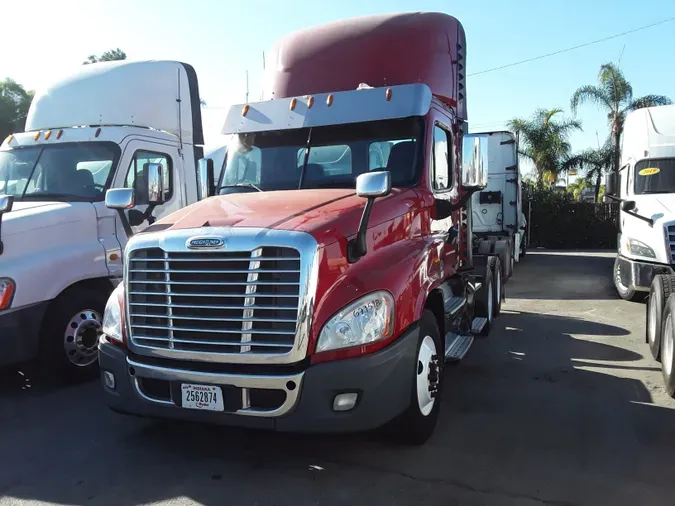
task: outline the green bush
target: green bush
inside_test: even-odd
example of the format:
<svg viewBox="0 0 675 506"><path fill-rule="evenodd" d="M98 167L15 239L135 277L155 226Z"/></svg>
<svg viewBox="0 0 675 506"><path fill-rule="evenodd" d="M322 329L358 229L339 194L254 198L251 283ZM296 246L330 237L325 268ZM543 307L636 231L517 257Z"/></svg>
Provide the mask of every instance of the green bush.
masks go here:
<svg viewBox="0 0 675 506"><path fill-rule="evenodd" d="M599 204L574 201L569 193L555 190L544 185L525 183L523 188L524 212L528 222L530 237L529 248L542 247L552 249L616 249L618 205L614 203L605 203Z"/></svg>

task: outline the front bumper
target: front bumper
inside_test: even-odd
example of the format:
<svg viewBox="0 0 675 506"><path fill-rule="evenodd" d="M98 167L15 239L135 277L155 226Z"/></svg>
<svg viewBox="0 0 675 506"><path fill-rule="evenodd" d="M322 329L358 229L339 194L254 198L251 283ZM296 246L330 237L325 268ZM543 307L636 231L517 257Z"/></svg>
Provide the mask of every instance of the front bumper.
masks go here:
<svg viewBox="0 0 675 506"><path fill-rule="evenodd" d="M48 303L46 301L19 308L6 310L0 313L0 366L5 366L34 359L37 355L39 343L39 334L42 322Z"/></svg>
<svg viewBox="0 0 675 506"><path fill-rule="evenodd" d="M298 432L353 432L367 430L383 425L408 408L416 367L416 357L419 329L415 325L388 347L376 353L356 358L312 365L304 369L283 373L220 372L201 364L179 364L168 360L156 361L135 355L103 340L99 347L99 361L104 393L107 404L115 411L143 416ZM191 383L222 386L224 397L229 398L224 412L194 410L181 408L180 383ZM336 394L358 392L358 402L350 411L337 412L332 409ZM107 371L115 376L115 389L106 386L103 376Z"/></svg>
<svg viewBox="0 0 675 506"><path fill-rule="evenodd" d="M657 275L662 274L675 274L673 268L669 265L641 261L630 259L619 255L618 259L620 266L620 272L622 284L634 290L648 292L650 289L653 278Z"/></svg>

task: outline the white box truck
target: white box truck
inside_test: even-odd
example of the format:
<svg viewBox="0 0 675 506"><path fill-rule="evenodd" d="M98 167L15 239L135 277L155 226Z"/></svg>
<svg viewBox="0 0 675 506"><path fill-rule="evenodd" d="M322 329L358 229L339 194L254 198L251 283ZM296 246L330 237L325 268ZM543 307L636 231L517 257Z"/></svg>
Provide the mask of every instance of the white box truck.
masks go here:
<svg viewBox="0 0 675 506"><path fill-rule="evenodd" d="M122 276L123 253L128 237L164 216L198 200L197 162L203 155L203 136L197 76L191 65L173 61L121 62L86 65L59 79L35 96L27 118L25 132L11 135L0 146L0 367L39 358L41 366L57 373L83 373L96 369L98 339L103 311L109 295ZM103 200L108 188L135 187L137 207L118 212L107 208ZM156 179L159 173L165 174L163 180Z"/></svg>
<svg viewBox="0 0 675 506"><path fill-rule="evenodd" d="M504 281L508 280L513 273L515 264L525 252L524 232L527 222L522 211L522 179L519 170L516 135L507 131L488 132L468 134L464 138L465 148L477 137L483 137L487 145L488 186L483 190L472 195L472 208L471 225L473 232L473 238L482 254L500 254Z"/></svg>

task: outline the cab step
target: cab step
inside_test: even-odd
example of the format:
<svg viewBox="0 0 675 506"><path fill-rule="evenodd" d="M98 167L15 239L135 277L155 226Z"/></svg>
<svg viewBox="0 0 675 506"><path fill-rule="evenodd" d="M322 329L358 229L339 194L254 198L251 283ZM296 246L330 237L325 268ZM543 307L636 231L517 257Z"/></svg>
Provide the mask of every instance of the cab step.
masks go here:
<svg viewBox="0 0 675 506"><path fill-rule="evenodd" d="M444 309L446 318L451 319L465 306L466 302L466 298L453 296L446 300L444 304Z"/></svg>
<svg viewBox="0 0 675 506"><path fill-rule="evenodd" d="M477 317L473 319L471 329L471 333L475 335L481 333L486 324L487 324L488 320L486 317Z"/></svg>
<svg viewBox="0 0 675 506"><path fill-rule="evenodd" d="M445 357L445 362L454 362L462 360L473 343L474 339L473 335L469 334L456 334L451 332L446 334L445 341L446 342Z"/></svg>

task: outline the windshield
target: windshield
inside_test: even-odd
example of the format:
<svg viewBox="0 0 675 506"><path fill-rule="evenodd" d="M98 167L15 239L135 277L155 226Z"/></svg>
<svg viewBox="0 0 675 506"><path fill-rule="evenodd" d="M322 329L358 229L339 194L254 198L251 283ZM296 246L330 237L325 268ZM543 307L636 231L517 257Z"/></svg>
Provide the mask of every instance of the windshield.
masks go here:
<svg viewBox="0 0 675 506"><path fill-rule="evenodd" d="M49 199L67 201L102 201L114 167L119 156L119 148L115 143L102 142L100 143L85 143L38 146L0 151L0 195L12 195L18 200L26 200Z"/></svg>
<svg viewBox="0 0 675 506"><path fill-rule="evenodd" d="M663 193L675 193L675 158L669 158L667 159L661 159L643 160L637 163L635 167L635 183L634 194Z"/></svg>
<svg viewBox="0 0 675 506"><path fill-rule="evenodd" d="M400 119L352 124L233 135L227 149L227 154L219 185L221 194L234 191L281 190L304 188L355 188L355 178L365 172L377 170L389 170L392 174L392 187L413 186L419 180L423 128L424 124L421 118ZM301 184L301 177L309 138L309 153Z"/></svg>

